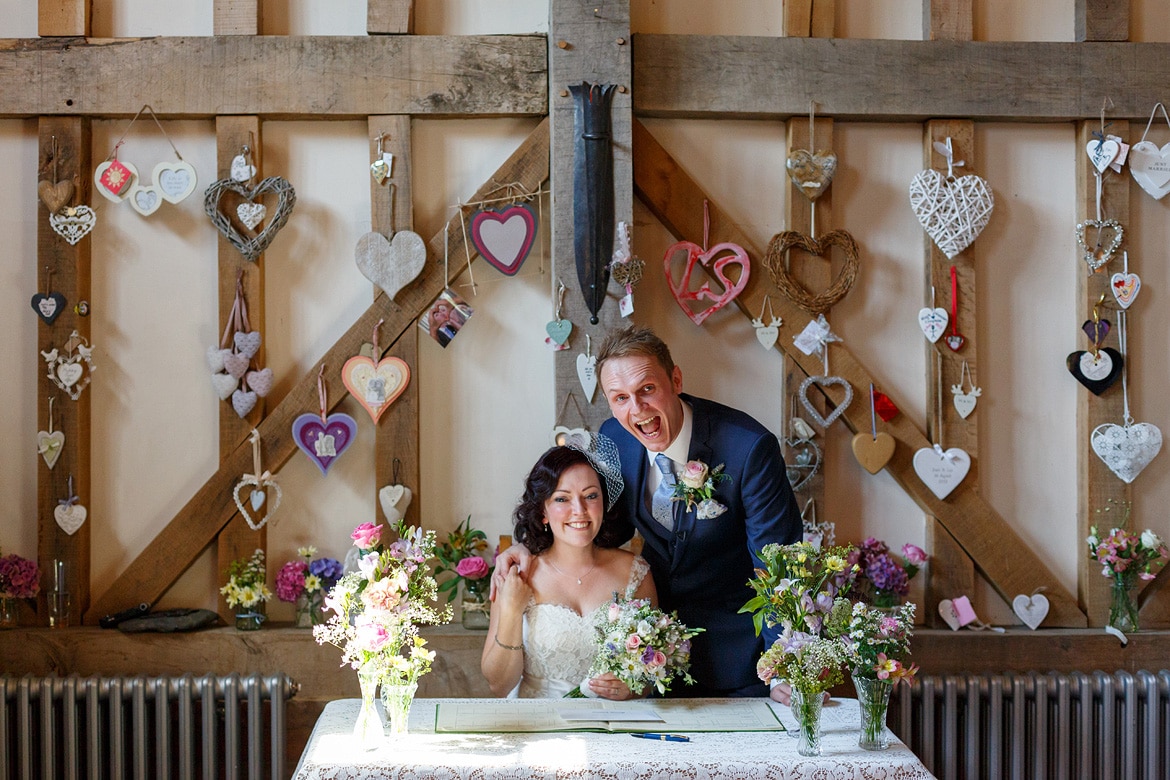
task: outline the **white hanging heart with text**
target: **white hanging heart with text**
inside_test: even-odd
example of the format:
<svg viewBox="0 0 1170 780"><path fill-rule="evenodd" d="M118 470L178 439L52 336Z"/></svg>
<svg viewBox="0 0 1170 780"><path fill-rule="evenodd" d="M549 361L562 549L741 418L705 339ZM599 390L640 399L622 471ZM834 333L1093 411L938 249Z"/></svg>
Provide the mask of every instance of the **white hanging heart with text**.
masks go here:
<svg viewBox="0 0 1170 780"><path fill-rule="evenodd" d="M968 473L971 463L969 454L960 448L951 448L944 451L936 444L934 447L925 447L918 450L913 459L914 470L924 484L941 500L945 499L962 481Z"/></svg>
<svg viewBox="0 0 1170 780"><path fill-rule="evenodd" d="M1160 148L1151 142L1142 140L1131 147L1128 157L1131 175L1141 188L1158 201L1170 192L1170 143Z"/></svg>
<svg viewBox="0 0 1170 780"><path fill-rule="evenodd" d="M1121 151L1121 146L1117 141L1111 140L1100 141L1095 139L1087 143L1086 151L1091 161L1098 173L1103 173L1119 155Z"/></svg>
<svg viewBox="0 0 1170 780"><path fill-rule="evenodd" d="M54 516L57 524L67 535L73 535L84 523L87 517L87 508L77 503L70 504L59 504L54 510Z"/></svg>
<svg viewBox="0 0 1170 780"><path fill-rule="evenodd" d="M936 343L945 331L950 317L944 308L937 308L923 307L918 314L918 320L921 330L931 343Z"/></svg>
<svg viewBox="0 0 1170 780"><path fill-rule="evenodd" d="M591 355L578 354L576 364L577 374L586 398L591 404L594 397L598 381L596 373L596 357Z"/></svg>
<svg viewBox="0 0 1170 780"><path fill-rule="evenodd" d="M1040 625L1049 612L1050 606L1049 601L1043 594L1037 593L1030 596L1019 594L1013 600L1013 611L1025 625L1034 630Z"/></svg>

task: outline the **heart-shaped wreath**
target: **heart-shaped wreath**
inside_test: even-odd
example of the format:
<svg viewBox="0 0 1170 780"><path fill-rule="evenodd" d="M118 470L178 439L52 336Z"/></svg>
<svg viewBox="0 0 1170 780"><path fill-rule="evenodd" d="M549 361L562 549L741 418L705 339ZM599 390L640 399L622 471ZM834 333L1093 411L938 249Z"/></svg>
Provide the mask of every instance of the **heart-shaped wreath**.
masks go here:
<svg viewBox="0 0 1170 780"><path fill-rule="evenodd" d="M848 293L856 280L859 268L859 251L857 243L849 233L843 230L834 230L816 239L795 231L783 231L773 236L767 248L763 261L778 289L796 305L814 317L828 310ZM786 265L785 258L790 249L796 248L813 255L824 256L832 246L842 249L845 260L840 272L822 293L814 295L790 275Z"/></svg>
<svg viewBox="0 0 1170 780"><path fill-rule="evenodd" d="M296 201L295 190L288 181L280 177L267 177L254 187L249 187L247 183L228 179L217 180L210 185L205 193L204 210L218 231L249 261L255 261L272 242L276 234L287 223ZM263 194L274 194L277 198L277 204L271 219L261 232L256 233L242 222L237 212L239 205L252 203Z"/></svg>

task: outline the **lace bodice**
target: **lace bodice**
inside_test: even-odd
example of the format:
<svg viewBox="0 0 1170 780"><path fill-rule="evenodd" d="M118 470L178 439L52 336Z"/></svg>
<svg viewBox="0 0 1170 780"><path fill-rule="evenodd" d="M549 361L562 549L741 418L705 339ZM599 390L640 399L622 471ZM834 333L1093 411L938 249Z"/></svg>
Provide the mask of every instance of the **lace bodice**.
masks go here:
<svg viewBox="0 0 1170 780"><path fill-rule="evenodd" d="M558 698L584 681L596 653L596 625L608 600L582 616L565 605L530 602L525 611L523 625L523 640L525 663L518 694L522 698ZM625 593L626 598L632 597L649 571L648 565L642 557L635 556Z"/></svg>

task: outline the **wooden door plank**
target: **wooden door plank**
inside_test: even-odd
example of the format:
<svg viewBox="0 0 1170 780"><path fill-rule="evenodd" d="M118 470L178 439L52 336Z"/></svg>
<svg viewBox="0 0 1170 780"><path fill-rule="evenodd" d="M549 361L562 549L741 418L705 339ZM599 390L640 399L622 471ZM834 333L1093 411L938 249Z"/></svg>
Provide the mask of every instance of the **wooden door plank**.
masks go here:
<svg viewBox="0 0 1170 780"><path fill-rule="evenodd" d="M60 37L89 36L91 32L91 0L38 0L38 35L45 37Z"/></svg>
<svg viewBox="0 0 1170 780"><path fill-rule="evenodd" d="M244 443L222 461L218 470L205 482L143 551L85 613L85 623L95 624L100 616L115 612L142 601L154 601L180 576L236 512L230 491L239 475L251 467L251 445ZM263 462L275 474L297 450L291 436L292 420L307 409L317 409L317 375L321 365L327 366L330 406L334 408L347 393L336 375L344 361L357 352L379 318L385 321L382 330L386 342L393 345L407 329L415 328L415 319L463 268L453 268L450 280L445 279L439 263L429 263L418 279L399 293L397 303L381 293L374 302L301 379L258 426L263 442ZM543 120L473 197L482 199L497 181L516 181L533 190L548 177L549 147L548 120ZM453 255L466 251L459 219L452 219L429 243L431 253L441 252L446 240Z"/></svg>
<svg viewBox="0 0 1170 780"><path fill-rule="evenodd" d="M54 513L59 500L69 498L69 479L81 505L90 508L91 487L90 412L92 387L84 389L76 402L49 380L43 353L62 348L74 331L89 341L91 320L73 309L80 301L90 301L91 261L91 241L88 235L72 246L50 228L47 209L39 201L37 207L37 268L38 292L60 292L66 299L65 309L50 326L38 321L37 340L36 368L38 425L47 426L52 401L53 428L64 433L66 440L53 470L48 469L42 457L37 459L38 562L42 575L37 624L47 625L46 598L51 587L54 560L65 562L67 585L71 593L70 625L79 625L90 599L91 530L96 519L93 512L73 535L66 534L57 524ZM82 118L42 117L38 123L40 179L52 182L71 181L75 192L69 205L89 204L92 178L90 121ZM32 615L22 611L21 622L28 622Z"/></svg>
<svg viewBox="0 0 1170 780"><path fill-rule="evenodd" d="M214 0L213 13L213 32L215 36L230 35L260 35L262 30L263 4L260 0Z"/></svg>
<svg viewBox="0 0 1170 780"><path fill-rule="evenodd" d="M1074 0L1075 4L1074 17L1075 41L1082 42L1128 41L1129 37L1130 0Z"/></svg>
<svg viewBox="0 0 1170 780"><path fill-rule="evenodd" d="M1043 584L1052 605L1047 624L1054 626L1083 627L1087 621L1072 594L1062 587L1044 561L1025 546L1015 529L974 491L962 484L944 501L938 500L915 475L911 462L914 451L930 446L924 434L904 414L880 426L899 442L887 471L920 507L937 518L979 566L1001 597L1008 601L1019 593L1029 593ZM710 198L637 120L634 124L635 191L656 217L676 236L701 234L702 203ZM711 241L735 241L753 256L761 256L759 242L748 236L710 200ZM868 387L873 378L846 346L836 345L833 360L834 374L845 378L856 388ZM766 285L755 276L735 303L749 319L759 311ZM811 319L785 298L778 298L776 310L785 320L785 333L797 333ZM853 404L841 415L850 430L869 430L870 420L868 406ZM819 358L805 356L790 346L788 337L779 340L809 375L820 371Z"/></svg>
<svg viewBox="0 0 1170 780"><path fill-rule="evenodd" d="M0 83L22 84L23 88L0 91L0 116L67 115L134 116L147 94L157 116L168 118L206 118L229 114L261 115L266 118L361 118L378 114L451 115L544 115L548 108L545 36L264 36L232 35L89 41L0 41Z"/></svg>
<svg viewBox="0 0 1170 780"><path fill-rule="evenodd" d="M972 0L923 0L923 39L931 40L973 41L973 27Z"/></svg>
<svg viewBox="0 0 1170 780"><path fill-rule="evenodd" d="M367 0L367 33L371 35L380 34L408 34L413 33L414 10L414 0Z"/></svg>

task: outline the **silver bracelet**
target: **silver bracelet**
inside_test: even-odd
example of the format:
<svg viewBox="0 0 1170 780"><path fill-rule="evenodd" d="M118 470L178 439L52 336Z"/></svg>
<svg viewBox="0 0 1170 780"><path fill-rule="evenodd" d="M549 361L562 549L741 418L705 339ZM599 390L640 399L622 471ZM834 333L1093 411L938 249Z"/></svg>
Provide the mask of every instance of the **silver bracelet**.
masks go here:
<svg viewBox="0 0 1170 780"><path fill-rule="evenodd" d="M512 651L523 651L523 645L519 645L517 646L505 644L500 641L497 633L494 637L495 644L499 646L504 649Z"/></svg>

